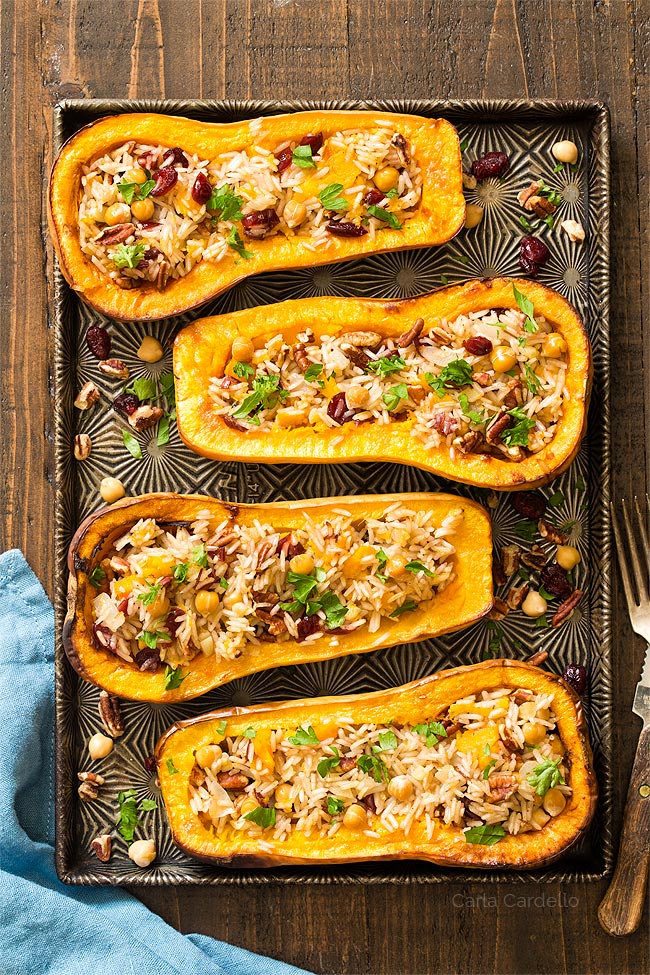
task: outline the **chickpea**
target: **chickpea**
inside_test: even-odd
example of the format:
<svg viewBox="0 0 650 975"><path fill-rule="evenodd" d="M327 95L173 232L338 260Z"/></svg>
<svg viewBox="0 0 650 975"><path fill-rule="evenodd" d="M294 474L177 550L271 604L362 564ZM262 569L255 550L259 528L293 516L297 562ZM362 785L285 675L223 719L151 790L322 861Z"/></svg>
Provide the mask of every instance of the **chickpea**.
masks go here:
<svg viewBox="0 0 650 975"><path fill-rule="evenodd" d="M119 479L112 477L104 477L100 483L100 494L103 500L110 504L124 497L126 493L124 486Z"/></svg>
<svg viewBox="0 0 650 975"><path fill-rule="evenodd" d="M490 357L491 362L496 372L505 373L512 369L516 365L517 359L516 354L509 346L497 346L491 354Z"/></svg>
<svg viewBox="0 0 650 975"><path fill-rule="evenodd" d="M556 552L556 561L564 570L571 571L578 564L581 562L581 558L580 554L576 548L572 546L558 545Z"/></svg>
<svg viewBox="0 0 650 975"><path fill-rule="evenodd" d="M575 164L578 158L578 149L575 143L569 140L564 140L553 145L551 150L554 157L559 161L564 163Z"/></svg>
<svg viewBox="0 0 650 975"><path fill-rule="evenodd" d="M565 752L564 746L559 736L557 735L550 735L548 740L551 747L551 753L556 756L563 756Z"/></svg>
<svg viewBox="0 0 650 975"><path fill-rule="evenodd" d="M196 750L195 757L197 764L202 768L207 768L212 766L222 755L222 749L217 744L211 744L209 745L200 747Z"/></svg>
<svg viewBox="0 0 650 975"><path fill-rule="evenodd" d="M387 790L390 795L401 801L409 799L413 792L413 785L406 775L398 775L390 780Z"/></svg>
<svg viewBox="0 0 650 975"><path fill-rule="evenodd" d="M533 810L530 821L534 826L538 828L542 828L549 820L550 816L541 809L542 808L538 808Z"/></svg>
<svg viewBox="0 0 650 975"><path fill-rule="evenodd" d="M542 742L546 736L547 729L541 723L531 723L529 722L524 724L522 730L526 744L536 746Z"/></svg>
<svg viewBox="0 0 650 975"><path fill-rule="evenodd" d="M363 829L367 824L367 814L365 809L361 804L353 803L345 811L342 821L344 826L351 829Z"/></svg>
<svg viewBox="0 0 650 975"><path fill-rule="evenodd" d="M128 847L128 857L138 866L144 868L149 866L156 857L157 853L153 840L137 840Z"/></svg>
<svg viewBox="0 0 650 975"><path fill-rule="evenodd" d="M130 169L125 172L123 179L124 182L142 184L146 182L147 176L143 168L138 166Z"/></svg>
<svg viewBox="0 0 650 975"><path fill-rule="evenodd" d="M405 567L409 560L404 555L396 555L389 558L386 564L386 575L392 578L398 578L403 575L406 570Z"/></svg>
<svg viewBox="0 0 650 975"><path fill-rule="evenodd" d="M546 793L543 799L543 809L552 817L559 815L564 809L566 804L566 800L563 794L556 788L551 788Z"/></svg>
<svg viewBox="0 0 650 975"><path fill-rule="evenodd" d="M374 181L375 185L382 193L386 193L397 186L399 179L399 172L394 166L386 166L378 171L374 177Z"/></svg>
<svg viewBox="0 0 650 975"><path fill-rule="evenodd" d="M113 749L113 739L100 733L96 733L88 740L88 749L90 757L94 761L107 757Z"/></svg>
<svg viewBox="0 0 650 975"><path fill-rule="evenodd" d="M166 616L170 607L170 602L164 590L158 591L158 593L152 603L147 607L152 618L156 618Z"/></svg>
<svg viewBox="0 0 650 975"><path fill-rule="evenodd" d="M368 404L370 397L368 389L363 386L352 386L346 393L346 400L349 407L358 408L363 408Z"/></svg>
<svg viewBox="0 0 650 975"><path fill-rule="evenodd" d="M309 575L313 572L315 564L312 556L307 553L302 553L291 558L289 565L290 570L295 573L305 575Z"/></svg>
<svg viewBox="0 0 650 975"><path fill-rule="evenodd" d="M160 342L154 336L145 336L142 341L136 353L139 359L145 362L152 363L159 361L164 356L164 351Z"/></svg>
<svg viewBox="0 0 650 975"><path fill-rule="evenodd" d="M480 206L473 204L467 204L466 208L465 225L465 229L472 229L478 226L482 221L484 214L484 209Z"/></svg>
<svg viewBox="0 0 650 975"><path fill-rule="evenodd" d="M547 611L547 602L537 591L531 590L526 597L522 605L522 610L524 614L532 618L539 618Z"/></svg>
<svg viewBox="0 0 650 975"><path fill-rule="evenodd" d="M104 222L110 226L114 226L129 221L131 214L130 206L123 202L118 202L107 207L104 213Z"/></svg>
<svg viewBox="0 0 650 975"><path fill-rule="evenodd" d="M275 807L289 812L293 807L293 802L291 795L292 790L291 787L288 783L282 783L275 789Z"/></svg>
<svg viewBox="0 0 650 975"><path fill-rule="evenodd" d="M240 817L244 817L257 808L259 804L254 797L250 796L246 796L239 808L239 813Z"/></svg>
<svg viewBox="0 0 650 975"><path fill-rule="evenodd" d="M216 611L219 607L219 593L212 591L200 590L195 597L195 608L197 613L202 616L207 616Z"/></svg>
<svg viewBox="0 0 650 975"><path fill-rule="evenodd" d="M233 341L231 351L232 359L236 362L243 362L247 363L251 361L255 350L253 342L249 339L238 335Z"/></svg>
<svg viewBox="0 0 650 975"><path fill-rule="evenodd" d="M306 218L307 214L307 210L305 204L299 201L293 200L289 200L284 209L282 215L284 220L288 227L292 229L302 224Z"/></svg>
<svg viewBox="0 0 650 975"><path fill-rule="evenodd" d="M546 356L550 358L560 358L567 350L567 342L560 333L553 332L545 336L543 344L543 351Z"/></svg>
<svg viewBox="0 0 650 975"><path fill-rule="evenodd" d="M139 220L142 221L150 220L154 214L154 201L148 197L142 200L134 200L131 205L131 212L134 217Z"/></svg>

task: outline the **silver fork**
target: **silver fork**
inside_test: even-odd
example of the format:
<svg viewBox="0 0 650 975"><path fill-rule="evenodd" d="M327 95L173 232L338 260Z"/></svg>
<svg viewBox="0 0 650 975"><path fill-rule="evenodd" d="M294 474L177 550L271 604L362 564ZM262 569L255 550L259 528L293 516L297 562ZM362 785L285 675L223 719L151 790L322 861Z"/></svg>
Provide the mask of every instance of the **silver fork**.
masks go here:
<svg viewBox="0 0 650 975"><path fill-rule="evenodd" d="M635 497L634 501L637 517L638 544L625 500L621 504L625 528L622 532L614 504L610 505L620 571L633 630L645 639L647 646L641 678L637 685L632 709L643 721L628 790L616 868L608 890L600 905L598 914L601 925L608 933L619 936L633 932L639 925L645 905L645 894L650 856L650 545L639 500ZM650 500L646 494L645 510L650 512Z"/></svg>

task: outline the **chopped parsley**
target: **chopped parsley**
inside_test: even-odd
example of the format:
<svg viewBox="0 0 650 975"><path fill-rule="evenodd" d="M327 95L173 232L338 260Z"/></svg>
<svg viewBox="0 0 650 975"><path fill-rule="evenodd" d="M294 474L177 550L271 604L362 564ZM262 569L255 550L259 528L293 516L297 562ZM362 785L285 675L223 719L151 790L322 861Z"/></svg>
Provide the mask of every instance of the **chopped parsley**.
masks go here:
<svg viewBox="0 0 650 975"><path fill-rule="evenodd" d="M225 591L227 590L229 585L227 579L224 577L222 577L219 582L219 585L221 589Z"/></svg>
<svg viewBox="0 0 650 975"><path fill-rule="evenodd" d="M390 615L391 618L397 618L403 614L410 611L417 610L418 604L412 600L406 600L403 604L395 609Z"/></svg>
<svg viewBox="0 0 650 975"><path fill-rule="evenodd" d="M507 447L522 446L527 446L529 441L529 435L531 431L536 425L536 421L530 418L526 415L521 407L517 407L508 411L508 415L514 417L517 421L514 425L504 430L501 436L503 442Z"/></svg>
<svg viewBox="0 0 650 975"><path fill-rule="evenodd" d="M478 411L470 409L470 405L467 395L463 393L459 394L459 403L464 416L475 424L482 424L485 420L485 410Z"/></svg>
<svg viewBox="0 0 650 975"><path fill-rule="evenodd" d="M123 441L126 448L134 458L140 460L143 456L141 447L137 439L127 430L123 430L122 433Z"/></svg>
<svg viewBox="0 0 650 975"><path fill-rule="evenodd" d="M549 789L557 786L565 784L564 780L559 769L561 758L559 757L555 760L546 759L535 767L527 777L528 783L534 788L537 795L544 796Z"/></svg>
<svg viewBox="0 0 650 975"><path fill-rule="evenodd" d="M536 628L544 629L549 627L549 623L546 615L542 615L536 619L535 624Z"/></svg>
<svg viewBox="0 0 650 975"><path fill-rule="evenodd" d="M561 490L557 490L549 499L548 504L553 508L562 506L564 504L565 498Z"/></svg>
<svg viewBox="0 0 650 975"><path fill-rule="evenodd" d="M137 268L144 256L146 245L142 242L131 245L118 244L113 255L112 260L116 267L121 268Z"/></svg>
<svg viewBox="0 0 650 975"><path fill-rule="evenodd" d="M525 370L525 381L531 394L536 395L541 388L541 383L529 363L527 361L524 366Z"/></svg>
<svg viewBox="0 0 650 975"><path fill-rule="evenodd" d="M243 199L236 195L230 186L224 184L224 186L212 189L212 193L206 204L206 210L213 211L218 211L220 220L227 221L232 221L241 219L243 215L242 211ZM229 246L234 247L233 243L228 239Z"/></svg>
<svg viewBox="0 0 650 975"><path fill-rule="evenodd" d="M158 640L166 635L158 631L142 630L137 639L146 645L145 646L151 649L156 649Z"/></svg>
<svg viewBox="0 0 650 975"><path fill-rule="evenodd" d="M469 145L469 141L470 140L466 139L460 143L460 151L464 153L467 149Z"/></svg>
<svg viewBox="0 0 650 975"><path fill-rule="evenodd" d="M126 392L135 394L141 401L157 398L157 388L155 379L147 377L140 377L133 382L132 386L126 388Z"/></svg>
<svg viewBox="0 0 650 975"><path fill-rule="evenodd" d="M394 214L381 207L374 205L367 206L368 213L372 216L388 224L389 227L396 230L401 229L403 225Z"/></svg>
<svg viewBox="0 0 650 975"><path fill-rule="evenodd" d="M258 825L264 829L276 826L276 809L273 807L268 807L258 806L245 815L243 818Z"/></svg>
<svg viewBox="0 0 650 975"><path fill-rule="evenodd" d="M249 418L249 422L253 422L258 412L263 409L273 409L281 402L289 396L289 391L281 388L279 375L271 375L267 376L259 376L253 380L253 391L231 414L236 419L242 419ZM254 418L250 419L252 413Z"/></svg>
<svg viewBox="0 0 650 975"><path fill-rule="evenodd" d="M217 735L222 739L225 735L227 724L227 720L222 720L217 724L216 729Z"/></svg>
<svg viewBox="0 0 650 975"><path fill-rule="evenodd" d="M497 759L492 759L486 766L483 772L482 778L485 780L488 780L490 773L492 769L496 763Z"/></svg>
<svg viewBox="0 0 650 975"><path fill-rule="evenodd" d="M435 747L439 739L448 737L447 732L441 722L435 721L434 722L422 723L414 726L413 731L425 737L427 747Z"/></svg>
<svg viewBox="0 0 650 975"><path fill-rule="evenodd" d="M520 222L524 228L528 230L532 230L533 228L531 224L527 218L521 214L520 218Z"/></svg>
<svg viewBox="0 0 650 975"><path fill-rule="evenodd" d="M256 738L257 733L255 729L250 725L242 734L244 738L245 737L251 740Z"/></svg>
<svg viewBox="0 0 650 975"><path fill-rule="evenodd" d="M335 746L329 746L331 750L334 754L331 756L321 760L316 767L319 775L324 778L335 768L340 764L340 758L338 750Z"/></svg>
<svg viewBox="0 0 650 975"><path fill-rule="evenodd" d="M190 568L189 563L179 563L174 567L173 572L173 577L176 582L181 583L186 582Z"/></svg>
<svg viewBox="0 0 650 975"><path fill-rule="evenodd" d="M163 586L159 584L152 584L146 583L147 587L146 591L138 595L138 600L142 602L145 607L150 607L155 601Z"/></svg>
<svg viewBox="0 0 650 975"><path fill-rule="evenodd" d="M366 773L372 775L376 782L384 782L388 783L390 778L387 767L381 758L377 754L371 755L363 754L357 760L357 765Z"/></svg>
<svg viewBox="0 0 650 975"><path fill-rule="evenodd" d="M445 366L441 371L438 378L447 388L452 387L461 387L472 383L472 366L465 360L460 358L452 361Z"/></svg>
<svg viewBox="0 0 650 975"><path fill-rule="evenodd" d="M443 285L449 284L448 283L448 276L444 274L440 274L440 280Z"/></svg>
<svg viewBox="0 0 650 975"><path fill-rule="evenodd" d="M93 587L98 588L105 579L107 575L101 565L97 565L92 570L88 577L89 582Z"/></svg>
<svg viewBox="0 0 650 975"><path fill-rule="evenodd" d="M408 398L408 389L405 383L400 383L390 388L387 392L382 395L382 399L389 411L394 411L400 405L401 401Z"/></svg>
<svg viewBox="0 0 650 975"><path fill-rule="evenodd" d="M320 741L312 725L309 725L307 729L301 726L296 731L294 736L288 738L288 741L292 744L297 746L314 745L318 745Z"/></svg>
<svg viewBox="0 0 650 975"><path fill-rule="evenodd" d="M505 830L501 824L485 824L484 825L472 827L464 830L465 840L470 843L475 844L490 846L494 845L504 838L506 834Z"/></svg>
<svg viewBox="0 0 650 975"><path fill-rule="evenodd" d="M247 363L239 361L233 367L234 375L238 378L243 379L247 379L255 373L254 367Z"/></svg>
<svg viewBox="0 0 650 975"><path fill-rule="evenodd" d="M327 811L330 816L338 815L342 812L344 807L344 803L342 799L339 799L332 796L327 796Z"/></svg>
<svg viewBox="0 0 650 975"><path fill-rule="evenodd" d="M166 761L167 770L170 775L177 774L179 770L176 767L172 758L168 758Z"/></svg>
<svg viewBox="0 0 650 975"><path fill-rule="evenodd" d="M374 746L374 751L387 751L396 749L398 746L398 741L394 732L390 731L379 732L378 737L379 746Z"/></svg>
<svg viewBox="0 0 650 975"><path fill-rule="evenodd" d="M406 367L405 359L398 355L396 356L385 356L372 361L366 367L366 372L376 372L382 379L392 374L400 371Z"/></svg>
<svg viewBox="0 0 650 975"><path fill-rule="evenodd" d="M380 581L385 583L388 577L383 571L385 568L388 561L388 556L381 547L377 552L375 556L379 564L379 570L375 574Z"/></svg>
<svg viewBox="0 0 650 975"><path fill-rule="evenodd" d="M583 492L586 490L586 484L582 475L578 473L576 480L576 487L578 491Z"/></svg>
<svg viewBox="0 0 650 975"><path fill-rule="evenodd" d="M149 179L142 184L131 182L122 182L116 185L118 190L127 204L130 205L135 200L143 200L148 197L155 184L155 180Z"/></svg>
<svg viewBox="0 0 650 975"><path fill-rule="evenodd" d="M316 164L313 159L312 148L310 145L299 145L293 150L292 157L293 164L303 169L312 168L316 168Z"/></svg>
<svg viewBox="0 0 650 975"><path fill-rule="evenodd" d="M204 544L202 544L192 549L191 558L191 562L202 568L208 568L208 557L206 548Z"/></svg>
<svg viewBox="0 0 650 975"><path fill-rule="evenodd" d="M321 596L320 605L321 609L325 612L328 628L333 629L339 628L348 612L348 607L343 604L334 592L328 591Z"/></svg>
<svg viewBox="0 0 650 975"><path fill-rule="evenodd" d="M532 302L516 288L513 283L513 292L517 305L527 318L524 327L525 331L530 332L537 332L539 327L534 318L534 306Z"/></svg>
<svg viewBox="0 0 650 975"><path fill-rule="evenodd" d="M406 570L415 574L422 572L428 577L435 578L435 573L422 562L419 560L413 560L406 563L405 568Z"/></svg>
<svg viewBox="0 0 650 975"><path fill-rule="evenodd" d="M322 372L324 367L321 363L312 363L307 369L304 375L305 380L308 382L312 382L318 378Z"/></svg>
<svg viewBox="0 0 650 975"><path fill-rule="evenodd" d="M141 824L138 814L142 812L149 811L157 808L156 800L149 799L141 799L138 803L136 791L131 789L118 792L119 810L116 825L120 834L127 843L133 842L136 827Z"/></svg>
<svg viewBox="0 0 650 975"><path fill-rule="evenodd" d="M343 185L339 183L331 183L318 193L318 197L324 209L337 212L343 212L349 209L349 203L344 197L340 195L343 190Z"/></svg>
<svg viewBox="0 0 650 975"><path fill-rule="evenodd" d="M170 429L169 427L170 419L169 415L163 415L158 424L157 438L156 439L157 446L163 446L169 443L170 437Z"/></svg>
<svg viewBox="0 0 650 975"><path fill-rule="evenodd" d="M166 664L164 675L164 686L165 690L171 690L179 688L182 683L190 673L183 674L180 667L173 668Z"/></svg>
<svg viewBox="0 0 650 975"><path fill-rule="evenodd" d="M226 242L230 248L234 250L242 259L249 260L254 256L252 252L247 250L243 241L240 235L235 227L233 227L226 238Z"/></svg>
<svg viewBox="0 0 650 975"><path fill-rule="evenodd" d="M385 195L385 197L391 199L396 198L400 195L399 194L397 187L393 187L392 189L388 191Z"/></svg>
<svg viewBox="0 0 650 975"><path fill-rule="evenodd" d="M538 528L536 521L528 519L522 519L515 524L514 529L518 537L531 542L535 540Z"/></svg>
<svg viewBox="0 0 650 975"><path fill-rule="evenodd" d="M488 650L493 658L497 657L501 649L501 640L504 635L503 631L498 627L495 626L492 631L492 635L488 643Z"/></svg>

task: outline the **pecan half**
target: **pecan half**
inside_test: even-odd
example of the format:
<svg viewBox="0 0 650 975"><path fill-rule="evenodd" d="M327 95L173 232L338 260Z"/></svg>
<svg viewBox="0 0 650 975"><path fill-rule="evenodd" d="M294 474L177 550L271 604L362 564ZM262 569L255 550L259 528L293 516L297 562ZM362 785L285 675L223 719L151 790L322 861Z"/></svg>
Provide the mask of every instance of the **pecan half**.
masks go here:
<svg viewBox="0 0 650 975"><path fill-rule="evenodd" d="M487 424L485 435L487 442L491 444L496 444L500 443L502 434L512 424L513 419L504 408Z"/></svg>
<svg viewBox="0 0 650 975"><path fill-rule="evenodd" d="M540 650L527 659L527 663L532 664L530 665L538 666L545 662L548 657L548 650Z"/></svg>
<svg viewBox="0 0 650 975"><path fill-rule="evenodd" d="M541 546L534 544L529 552L522 552L521 557L521 562L528 567L534 569L542 569L546 564L546 555Z"/></svg>
<svg viewBox="0 0 650 975"><path fill-rule="evenodd" d="M493 558L492 566L493 578L495 585L500 586L504 585L507 581L507 577L502 568L501 560L494 557Z"/></svg>
<svg viewBox="0 0 650 975"><path fill-rule="evenodd" d="M476 177L472 174L462 171L462 181L463 189L467 189L472 190L477 187L477 181Z"/></svg>
<svg viewBox="0 0 650 975"><path fill-rule="evenodd" d="M129 377L129 369L121 359L113 358L112 359L102 360L98 365L99 371L111 378L118 379L125 379Z"/></svg>
<svg viewBox="0 0 650 975"><path fill-rule="evenodd" d="M502 547L500 552L502 569L505 575L509 577L515 573L519 568L522 552L519 546L515 544Z"/></svg>
<svg viewBox="0 0 650 975"><path fill-rule="evenodd" d="M92 447L92 442L90 436L87 434L76 434L74 441L74 456L77 460L82 461L88 458L90 455Z"/></svg>
<svg viewBox="0 0 650 975"><path fill-rule="evenodd" d="M236 430L240 432L247 432L247 428L242 425L236 420L228 414L221 415L224 424L232 429Z"/></svg>
<svg viewBox="0 0 650 975"><path fill-rule="evenodd" d="M403 135L399 133L396 133L391 143L395 148L400 161L404 167L408 166L410 162L410 158L407 141Z"/></svg>
<svg viewBox="0 0 650 975"><path fill-rule="evenodd" d="M519 745L505 726L501 726L500 733L502 743L504 748L508 753L513 754L519 751Z"/></svg>
<svg viewBox="0 0 650 975"><path fill-rule="evenodd" d="M351 363L365 372L366 368L371 361L369 356L361 348L350 348L345 350L347 356Z"/></svg>
<svg viewBox="0 0 650 975"><path fill-rule="evenodd" d="M131 277L124 275L122 275L112 279L116 285L124 290L131 290L139 287L141 283L141 279Z"/></svg>
<svg viewBox="0 0 650 975"><path fill-rule="evenodd" d="M517 199L520 204L527 210L532 212L533 208L529 203L530 199L536 195L542 184L538 181L533 181L530 186L519 193Z"/></svg>
<svg viewBox="0 0 650 975"><path fill-rule="evenodd" d="M473 373L473 379L477 384L483 388L490 386L494 381L494 376L489 373L485 372Z"/></svg>
<svg viewBox="0 0 650 975"><path fill-rule="evenodd" d="M205 783L207 776L204 770L195 765L192 769L189 778L190 785L196 788L200 788Z"/></svg>
<svg viewBox="0 0 650 975"><path fill-rule="evenodd" d="M74 406L83 411L91 409L94 404L99 401L100 395L98 388L93 382L89 381L84 384L74 401Z"/></svg>
<svg viewBox="0 0 650 975"><path fill-rule="evenodd" d="M305 346L300 343L294 347L293 352L294 359L302 372L305 373L312 363L305 350Z"/></svg>
<svg viewBox="0 0 650 975"><path fill-rule="evenodd" d="M382 338L379 333L371 331L352 331L342 335L340 339L340 344L342 348L365 348L376 349L381 343Z"/></svg>
<svg viewBox="0 0 650 975"><path fill-rule="evenodd" d="M541 219L543 219L556 211L557 207L546 198L538 195L532 195L529 199L525 208L532 211Z"/></svg>
<svg viewBox="0 0 650 975"><path fill-rule="evenodd" d="M86 802L95 800L98 796L101 787L105 781L104 777L96 773L86 772L78 772L78 779L81 780L81 784L78 788L78 793L82 801Z"/></svg>
<svg viewBox="0 0 650 975"><path fill-rule="evenodd" d="M217 773L217 782L224 788L239 791L244 789L249 784L249 779L241 773L227 771Z"/></svg>
<svg viewBox="0 0 650 975"><path fill-rule="evenodd" d="M530 589L530 585L525 583L518 587L512 586L507 595L506 600L509 607L515 611L520 609Z"/></svg>
<svg viewBox="0 0 650 975"><path fill-rule="evenodd" d="M470 431L461 437L456 438L453 442L454 447L464 454L475 452L477 447L482 443L482 434L478 431Z"/></svg>
<svg viewBox="0 0 650 975"><path fill-rule="evenodd" d="M424 320L421 318L417 318L412 327L397 338L397 345L401 348L406 348L416 340L420 335L424 326Z"/></svg>
<svg viewBox="0 0 650 975"><path fill-rule="evenodd" d="M507 385L507 392L503 400L503 405L509 409L512 409L522 404L523 400L523 396L521 384L518 378L512 376Z"/></svg>
<svg viewBox="0 0 650 975"><path fill-rule="evenodd" d="M109 862L111 855L112 839L110 834L101 834L92 840L91 846L94 853L98 860L102 862Z"/></svg>
<svg viewBox="0 0 650 975"><path fill-rule="evenodd" d="M494 603L492 608L488 614L488 618L492 620L502 620L509 612L509 607L507 602L496 595L494 598Z"/></svg>
<svg viewBox="0 0 650 975"><path fill-rule="evenodd" d="M157 269L153 279L158 290L161 291L166 287L169 277L170 271L170 264L165 259L157 263Z"/></svg>
<svg viewBox="0 0 650 975"><path fill-rule="evenodd" d="M356 766L357 762L356 759L349 756L345 756L340 759L338 767L340 768L343 773L349 771Z"/></svg>
<svg viewBox="0 0 650 975"><path fill-rule="evenodd" d="M549 522L540 518L538 522L538 529L541 536L547 539L551 542L558 545L564 545L569 538L569 534L561 530Z"/></svg>
<svg viewBox="0 0 650 975"><path fill-rule="evenodd" d="M518 689L513 695L513 699L516 705L520 705L532 699L533 694L530 690L524 689Z"/></svg>
<svg viewBox="0 0 650 975"><path fill-rule="evenodd" d="M433 414L430 426L443 436L447 436L455 432L459 426L459 420L451 412L444 410L438 410Z"/></svg>
<svg viewBox="0 0 650 975"><path fill-rule="evenodd" d="M584 592L580 590L575 590L568 599L565 600L559 607L551 621L551 626L555 628L559 626L570 616L581 600Z"/></svg>
<svg viewBox="0 0 650 975"><path fill-rule="evenodd" d="M106 228L95 240L107 246L124 242L134 233L135 227L133 223L125 223Z"/></svg>
<svg viewBox="0 0 650 975"><path fill-rule="evenodd" d="M99 713L101 721L105 729L111 737L116 738L124 734L124 725L118 698L109 695L107 691L101 690L99 698Z"/></svg>
<svg viewBox="0 0 650 975"><path fill-rule="evenodd" d="M507 799L517 790L517 784L514 776L508 773L501 773L491 776L489 780L490 790L486 801L493 802L499 802Z"/></svg>
<svg viewBox="0 0 650 975"><path fill-rule="evenodd" d="M164 412L162 408L148 404L143 404L134 411L128 418L128 423L135 429L141 431L149 428L156 424L162 417Z"/></svg>

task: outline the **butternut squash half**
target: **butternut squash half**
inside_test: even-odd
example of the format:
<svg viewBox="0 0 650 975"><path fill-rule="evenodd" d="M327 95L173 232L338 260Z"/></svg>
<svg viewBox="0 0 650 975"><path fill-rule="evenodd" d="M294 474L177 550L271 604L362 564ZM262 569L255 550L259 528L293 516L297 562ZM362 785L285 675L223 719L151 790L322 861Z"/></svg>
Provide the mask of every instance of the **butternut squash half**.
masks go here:
<svg viewBox="0 0 650 975"><path fill-rule="evenodd" d="M598 791L580 698L558 677L526 663L500 659L444 671L404 686L357 696L320 698L222 710L176 723L162 735L156 750L159 778L174 843L191 857L221 866L252 867L406 859L420 859L444 866L526 870L547 865L565 853L586 831L594 813ZM265 795L250 792L229 773L219 773L221 745L227 750L238 736L247 736L253 759L275 776L273 743L283 739L301 746L336 738L338 728L390 727L374 749L368 742L364 758L355 760L372 777L359 792L402 796L407 803L428 787L427 769L436 759L429 753L417 759L420 767L411 774L383 775L380 761L398 743L394 732L406 728L422 735L422 746L445 744L440 722L447 727L449 739L456 736L456 751L479 755L478 786L496 794L499 803L505 775L491 777L495 760L508 754L497 734L489 739L493 757L483 756L487 733L467 731L461 735L454 728L450 705L469 696L498 691L523 695L554 695L550 707L556 723L552 739L558 756L532 768L539 759L532 759L522 775L532 775L536 809L543 809L550 783L562 778L566 801L561 811L539 817L540 827L517 833L486 826L487 836L465 823L477 819L470 804L456 824L445 824L443 814L432 803L430 834L423 814L416 815L408 833L402 827L404 812L397 816L397 828L390 830L373 803L354 807L358 822L344 814L356 798L355 785L338 786L358 774L341 750L323 749L331 760L309 779L320 803L330 790L346 796L345 801L328 803L324 821L340 827L330 835L315 828L310 835L295 827L301 804L269 787ZM233 804L235 811L217 832L210 815L195 812L190 804L190 787L199 785L208 766L224 784L215 801ZM287 814L292 817L289 829L279 838L275 828ZM552 778L553 763L565 773ZM454 716L463 711L463 705L454 704ZM294 770L283 779L291 784ZM240 805L244 794L248 805Z"/></svg>
<svg viewBox="0 0 650 975"><path fill-rule="evenodd" d="M179 435L196 452L212 458L268 463L341 463L363 461L397 462L419 467L455 481L498 490L519 490L542 485L562 473L576 456L585 428L592 373L590 344L576 309L557 293L531 280L499 278L491 280L472 280L414 298L391 301L368 299L325 297L295 300L198 320L180 331L174 346L174 367ZM223 376L231 383L236 357L233 352L242 341L261 350L272 337L281 335L286 343L296 343L296 335L309 329L317 336L342 337L360 331L396 341L419 319L424 320L423 336L442 322L485 309L517 309L515 290L552 324L557 341L564 344L567 363L565 385L567 394L553 437L538 452L518 451L522 458L516 461L494 453L452 451L444 440L439 446L427 446L414 432L414 412L403 413L385 423L345 419L337 425L327 426L304 419L299 426L281 425L277 417L268 430L219 412L210 392L211 383ZM329 377L320 383L324 396L331 396ZM535 375L527 371L521 382L536 383ZM468 389L473 392L479 382L471 375ZM399 384L399 372L389 377ZM522 330L523 342L532 333Z"/></svg>
<svg viewBox="0 0 650 975"><path fill-rule="evenodd" d="M191 699L236 678L274 667L333 658L423 639L466 627L486 614L492 606L492 549L490 520L485 510L475 502L445 494L409 494L390 496L362 496L253 505L234 505L196 495L155 494L124 499L89 516L76 532L69 550L68 608L63 631L64 646L70 662L81 677L122 698L166 702ZM326 632L314 641L291 638L275 642L246 642L240 655L232 659L202 651L178 668L183 682L165 680L161 665L153 671L141 670L132 659L123 659L97 639L93 602L113 571L105 560L118 555L113 545L142 519L155 519L159 526L172 529L193 524L200 512L208 512L212 527L224 521L250 527L257 521L270 524L283 537L304 527L307 516L321 526L336 508L350 513L352 522L364 524L366 519L379 517L398 500L414 512L433 512L432 523L438 526L452 512L463 512L451 540L455 550L452 560L454 577L438 594L391 617L383 616L375 633L365 625L349 631ZM173 567L166 563L146 572L151 599L171 580ZM154 628L164 628L170 620L162 620ZM168 601L163 613L174 612ZM219 592L218 580L209 587ZM321 560L327 565L326 546Z"/></svg>
<svg viewBox="0 0 650 975"><path fill-rule="evenodd" d="M68 140L55 161L49 185L49 226L62 272L73 289L88 305L119 321L144 321L182 314L212 298L248 276L265 271L307 267L389 250L437 245L450 239L463 227L465 211L459 141L455 128L445 120L377 112L314 111L225 124L200 122L180 117L143 113L111 116L87 125ZM287 226L286 231L262 239L242 238L241 213L228 219L239 236L221 260L199 260L186 275L163 282L161 291L153 281L126 290L92 262L80 244L79 215L84 167L133 139L139 145L171 147L211 162L223 153L238 152L257 146L273 155L280 146L301 141L311 133L322 134L325 140L343 129L374 130L383 122L392 123L411 149L422 175L422 194L413 215L402 223L381 215L384 224L374 236L358 226L359 236L327 236L327 246L312 247L311 237ZM309 197L314 199L328 186L337 185L344 191L359 182L360 173L343 158L324 154L320 167L327 170L321 180L315 167L308 168ZM332 193L323 202L342 212L343 207ZM138 211L121 219L135 222L134 239L138 242ZM201 206L188 195L183 207ZM207 219L220 211L209 211ZM149 200L159 192L154 189Z"/></svg>

